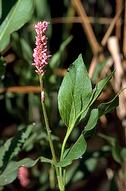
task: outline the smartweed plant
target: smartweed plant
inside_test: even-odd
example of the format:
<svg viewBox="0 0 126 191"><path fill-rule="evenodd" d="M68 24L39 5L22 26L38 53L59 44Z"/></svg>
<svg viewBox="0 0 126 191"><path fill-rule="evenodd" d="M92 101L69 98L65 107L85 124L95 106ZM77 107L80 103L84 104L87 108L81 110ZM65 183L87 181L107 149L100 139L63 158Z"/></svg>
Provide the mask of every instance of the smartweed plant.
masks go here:
<svg viewBox="0 0 126 191"><path fill-rule="evenodd" d="M50 127L50 123L46 111L46 107L45 102L46 98L45 94L46 88L43 84L46 68L48 64L50 55L49 55L47 47L47 40L46 33L48 26L48 22L44 21L43 22L39 22L35 25L36 37L36 46L33 53L34 63L32 64L35 68L35 71L38 76L40 84L41 92L41 102L44 122L47 134L48 141L52 158L46 158L43 154L35 160L29 158L25 158L19 161L14 160L14 156L18 155L18 147L20 147L20 144L26 140L30 130L30 126L27 130L20 130L17 135L13 138L8 140L0 149L1 153L0 162L1 171L0 180L0 187L10 183L18 176L18 172L20 168L24 167L28 168L34 166L38 161L44 163L49 163L54 170L57 178L57 185L60 191L64 191L67 181L67 167L72 164L75 160L79 159L83 156L86 151L87 147L85 137L90 131L94 129L96 125L98 120L102 115L107 113L113 110L118 104L118 96L116 96L110 101L106 103L101 103L96 106L95 102L101 93L113 76L113 72L109 74L106 78L98 82L93 89L92 84L82 58L82 55L79 56L69 68L61 84L58 94L58 106L60 115L62 120L66 127L65 134L63 141L61 144L60 157L57 154L55 146L52 137L52 133ZM67 143L74 129L78 127L80 121L82 124L85 119L86 123L83 129L74 144L72 144L68 149Z"/></svg>

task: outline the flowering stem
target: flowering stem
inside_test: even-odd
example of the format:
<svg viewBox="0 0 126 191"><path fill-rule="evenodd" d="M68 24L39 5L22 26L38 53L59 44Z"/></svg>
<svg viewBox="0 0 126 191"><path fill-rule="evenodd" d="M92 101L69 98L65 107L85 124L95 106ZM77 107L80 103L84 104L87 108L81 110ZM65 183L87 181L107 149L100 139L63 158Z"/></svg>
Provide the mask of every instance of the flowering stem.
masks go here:
<svg viewBox="0 0 126 191"><path fill-rule="evenodd" d="M36 72L39 76L40 85L41 89L41 102L43 113L45 123L45 127L47 132L48 139L51 151L52 157L52 159L55 165L57 162L56 156L53 143L51 136L51 131L49 127L49 124L46 111L45 104L44 102L45 98L43 87L43 76L45 73L45 68L48 63L48 59L50 56L48 53L47 44L47 40L46 33L48 26L48 22L44 21L43 22L39 22L35 25L36 37L36 46L33 53L34 63L31 65L35 66L36 70L35 70ZM60 172L60 169L54 165L54 169L55 167L58 183L58 184L60 191L64 191L65 187L65 183L63 180L63 176Z"/></svg>
<svg viewBox="0 0 126 191"><path fill-rule="evenodd" d="M51 131L49 127L49 124L47 114L46 112L44 100L43 101L41 97L41 101L43 113L45 124L46 129L48 137L48 141L49 141L51 151L53 159L54 162L58 161L56 160L56 156L53 143L51 137ZM42 94L43 90L43 86L42 75L39 75L40 84L41 92Z"/></svg>
<svg viewBox="0 0 126 191"><path fill-rule="evenodd" d="M57 161L54 147L51 136L51 131L49 127L49 124L47 115L44 102L44 98L42 97L41 98L41 102L43 113L45 124L46 129L48 137L48 139L52 155L52 157L55 164ZM58 183L60 191L64 191L65 190L65 186L62 175L60 174L59 169L60 168L55 167L56 172L57 176ZM40 83L41 93L43 92L43 84L42 75L39 75L39 79ZM42 94L40 95L42 96Z"/></svg>

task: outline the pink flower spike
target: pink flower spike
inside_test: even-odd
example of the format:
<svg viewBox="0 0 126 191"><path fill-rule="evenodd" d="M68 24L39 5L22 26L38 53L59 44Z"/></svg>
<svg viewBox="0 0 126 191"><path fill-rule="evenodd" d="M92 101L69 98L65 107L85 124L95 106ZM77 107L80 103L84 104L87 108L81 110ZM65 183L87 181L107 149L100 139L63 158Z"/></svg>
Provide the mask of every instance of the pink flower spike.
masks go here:
<svg viewBox="0 0 126 191"><path fill-rule="evenodd" d="M46 33L48 26L48 22L44 21L43 22L39 22L34 26L36 33L36 46L33 53L34 63L32 65L36 67L35 72L39 75L44 75L45 71L45 67L48 63L48 59L50 56L48 53L47 44L47 40Z"/></svg>

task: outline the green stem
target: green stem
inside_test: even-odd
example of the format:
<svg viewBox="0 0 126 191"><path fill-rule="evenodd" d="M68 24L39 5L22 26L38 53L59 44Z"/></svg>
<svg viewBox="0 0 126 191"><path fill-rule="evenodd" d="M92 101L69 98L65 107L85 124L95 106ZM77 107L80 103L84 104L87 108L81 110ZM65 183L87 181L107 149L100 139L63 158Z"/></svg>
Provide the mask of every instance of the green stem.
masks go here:
<svg viewBox="0 0 126 191"><path fill-rule="evenodd" d="M67 132L63 141L62 148L61 149L61 153L60 160L64 159L63 158L63 156L66 144L69 137L71 133L73 128L70 128Z"/></svg>
<svg viewBox="0 0 126 191"><path fill-rule="evenodd" d="M64 159L63 158L65 147L68 139L71 133L73 128L70 128L67 132L63 141L62 148L61 149L61 153L60 160ZM63 170L60 166L59 171L61 179L61 184L62 182L63 187L62 191L66 190L65 189L65 170Z"/></svg>
<svg viewBox="0 0 126 191"><path fill-rule="evenodd" d="M45 107L45 104L43 100L41 98L41 102L43 113L45 124L46 129L49 143L52 155L54 163L55 161L56 163L56 156L53 144L51 137L51 131L49 127L49 124L47 115ZM41 92L43 91L43 84L42 77L43 76L39 75L40 84Z"/></svg>
<svg viewBox="0 0 126 191"><path fill-rule="evenodd" d="M63 157L65 149L66 144L69 137L72 131L73 127L72 125L69 129L68 128L64 139L63 142L61 150L60 162L63 158ZM62 178L63 185L65 185L65 170L64 170L61 168L59 168L60 175ZM64 190L63 189L63 191L64 191Z"/></svg>
<svg viewBox="0 0 126 191"><path fill-rule="evenodd" d="M57 161L55 152L54 147L51 136L51 131L49 127L49 124L47 115L45 106L44 101L41 97L41 102L43 113L45 124L46 129L49 143L52 155L52 157L55 164ZM65 185L63 179L63 178L60 174L60 169L56 167L55 167L57 178L60 191L64 191L65 189ZM43 90L43 84L42 77L43 76L39 75L40 84L41 92L42 94Z"/></svg>

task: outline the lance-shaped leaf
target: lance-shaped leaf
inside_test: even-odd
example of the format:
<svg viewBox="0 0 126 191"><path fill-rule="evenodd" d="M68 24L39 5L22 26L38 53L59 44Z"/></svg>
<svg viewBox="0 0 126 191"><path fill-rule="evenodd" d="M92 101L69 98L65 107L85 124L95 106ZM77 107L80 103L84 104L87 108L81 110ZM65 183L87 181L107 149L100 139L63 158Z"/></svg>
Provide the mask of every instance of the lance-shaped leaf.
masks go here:
<svg viewBox="0 0 126 191"><path fill-rule="evenodd" d="M86 125L84 129L84 133L86 133L86 132L91 130L96 126L98 119L99 115L98 114L98 109L93 109L90 114L90 116Z"/></svg>
<svg viewBox="0 0 126 191"><path fill-rule="evenodd" d="M0 186L3 186L8 184L12 182L16 179L18 171L18 169L22 166L28 167L29 168L33 166L37 163L39 159L35 160L33 160L29 158L26 158L17 162L15 161L10 162L7 166L3 172L0 176Z"/></svg>
<svg viewBox="0 0 126 191"><path fill-rule="evenodd" d="M99 116L103 116L101 115L106 114L114 110L119 104L119 99L117 95L110 101L105 103L101 103L98 107L99 112Z"/></svg>
<svg viewBox="0 0 126 191"><path fill-rule="evenodd" d="M68 153L63 160L61 160L58 164L57 162L56 166L63 167L70 165L74 159L75 160L81 158L84 153L85 153L87 146L86 142L84 138L84 136L85 135L81 134L75 143L69 151Z"/></svg>
<svg viewBox="0 0 126 191"><path fill-rule="evenodd" d="M16 135L15 136L15 137L9 139L5 142L3 146L0 147L0 169L3 171L6 167L10 160L19 153L23 145L28 138L31 133L33 126L34 125L30 125L26 128L21 129L23 130L18 131Z"/></svg>
<svg viewBox="0 0 126 191"><path fill-rule="evenodd" d="M31 18L33 10L33 0L18 0L16 4L10 11L5 19L2 23L0 27L0 51L4 50L8 44L10 40L10 36L12 32L17 31L19 29Z"/></svg>
<svg viewBox="0 0 126 191"><path fill-rule="evenodd" d="M92 105L97 98L98 98L102 91L105 87L112 77L114 73L113 71L112 73L111 73L102 80L98 82L94 90L94 93L93 98L91 102Z"/></svg>
<svg viewBox="0 0 126 191"><path fill-rule="evenodd" d="M25 158L19 161L13 161L9 162L5 169L0 175L0 186L3 186L9 184L15 180L18 174L18 169L22 166L29 168L33 167L39 160L44 163L46 163L53 164L52 160L49 159L45 157L42 156L37 159L35 160L29 158Z"/></svg>
<svg viewBox="0 0 126 191"><path fill-rule="evenodd" d="M50 60L49 64L51 69L54 69L59 66L60 63L62 59L60 58L64 57L64 52L66 48L67 45L71 42L72 38L72 36L69 36L61 45L58 51L54 54Z"/></svg>
<svg viewBox="0 0 126 191"><path fill-rule="evenodd" d="M121 149L121 153L120 153L122 158L125 163L126 159L126 148L125 147Z"/></svg>
<svg viewBox="0 0 126 191"><path fill-rule="evenodd" d="M106 140L110 145L111 147L112 155L114 160L119 163L122 164L122 159L123 161L121 154L121 150L120 146L117 141L115 137L110 136L106 135L100 133L99 136Z"/></svg>
<svg viewBox="0 0 126 191"><path fill-rule="evenodd" d="M80 55L75 61L69 69L62 82L59 92L58 97L58 101L59 111L62 119L68 128L69 127L73 127L82 113L80 112L83 111L88 107L88 106L90 102L92 93L92 89L91 82L88 75L86 68L83 62L82 56Z"/></svg>

